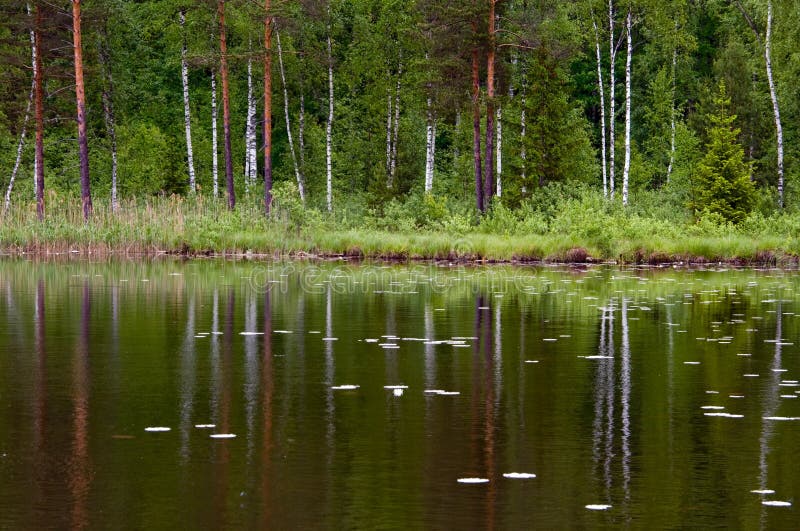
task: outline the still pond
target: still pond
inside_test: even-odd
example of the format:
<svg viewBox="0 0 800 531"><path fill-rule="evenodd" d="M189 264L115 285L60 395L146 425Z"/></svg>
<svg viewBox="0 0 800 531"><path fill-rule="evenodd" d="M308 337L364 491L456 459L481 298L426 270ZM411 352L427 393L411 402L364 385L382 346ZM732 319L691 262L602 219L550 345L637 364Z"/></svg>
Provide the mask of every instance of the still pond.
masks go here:
<svg viewBox="0 0 800 531"><path fill-rule="evenodd" d="M410 265L203 260L113 261L32 261L10 258L0 263L0 529L246 528L281 529L534 529L618 527L643 528L796 528L800 522L800 273L778 269L565 267Z"/></svg>

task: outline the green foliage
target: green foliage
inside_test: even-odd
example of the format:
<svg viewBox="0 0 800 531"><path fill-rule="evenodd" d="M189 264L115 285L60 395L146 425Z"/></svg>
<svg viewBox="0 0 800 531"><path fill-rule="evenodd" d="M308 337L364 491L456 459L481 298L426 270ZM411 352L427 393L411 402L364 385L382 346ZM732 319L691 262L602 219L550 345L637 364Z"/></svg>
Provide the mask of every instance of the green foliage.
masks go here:
<svg viewBox="0 0 800 531"><path fill-rule="evenodd" d="M693 208L699 212L707 211L713 214L718 214L722 219L736 223L741 222L752 209L755 189L749 177L749 167L744 161L744 151L737 140L740 130L733 127L737 116L729 114L730 101L726 92L725 83L721 80L717 97L715 98L716 112L709 116L710 123L707 135L706 154L698 164L694 179L694 195Z"/></svg>

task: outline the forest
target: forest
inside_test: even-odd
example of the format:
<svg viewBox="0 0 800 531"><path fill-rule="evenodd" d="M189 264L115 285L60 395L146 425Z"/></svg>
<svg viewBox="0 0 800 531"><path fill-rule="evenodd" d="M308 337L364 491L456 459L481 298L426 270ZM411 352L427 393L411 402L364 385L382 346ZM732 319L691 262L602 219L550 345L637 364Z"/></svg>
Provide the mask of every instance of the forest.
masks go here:
<svg viewBox="0 0 800 531"><path fill-rule="evenodd" d="M800 96L794 81L800 71L800 4L792 0L485 0L263 0L6 0L0 10L0 182L4 199L0 245L7 249L53 249L79 245L193 250L300 251L386 256L524 258L608 258L664 260L685 255L731 259L800 254L799 174Z"/></svg>

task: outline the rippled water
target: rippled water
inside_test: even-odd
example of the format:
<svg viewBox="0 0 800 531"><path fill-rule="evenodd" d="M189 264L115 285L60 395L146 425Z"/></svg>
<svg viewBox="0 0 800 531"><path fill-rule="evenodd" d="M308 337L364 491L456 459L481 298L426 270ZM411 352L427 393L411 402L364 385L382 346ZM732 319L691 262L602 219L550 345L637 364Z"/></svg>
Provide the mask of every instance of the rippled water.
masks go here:
<svg viewBox="0 0 800 531"><path fill-rule="evenodd" d="M776 270L571 268L402 266L204 261L36 263L9 259L0 263L0 528L270 528L274 529L353 528L513 529L586 527L683 528L795 528L798 522L800 423L798 272Z"/></svg>

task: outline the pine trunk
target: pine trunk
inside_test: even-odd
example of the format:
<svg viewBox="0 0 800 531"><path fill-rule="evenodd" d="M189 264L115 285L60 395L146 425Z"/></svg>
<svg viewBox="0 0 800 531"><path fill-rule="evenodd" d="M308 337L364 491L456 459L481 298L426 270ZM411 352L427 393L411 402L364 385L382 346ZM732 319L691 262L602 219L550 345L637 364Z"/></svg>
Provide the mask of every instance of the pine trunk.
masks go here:
<svg viewBox="0 0 800 531"><path fill-rule="evenodd" d="M472 97L473 119L473 156L475 180L476 200L477 208L480 213L485 212L482 172L481 153L481 140L480 121L481 123L479 68L479 52L477 46L474 46L472 50ZM473 33L477 34L477 24L473 22Z"/></svg>
<svg viewBox="0 0 800 531"><path fill-rule="evenodd" d="M601 121L600 125L601 133L601 159L602 175L603 193L604 197L608 197L607 153L606 152L607 143L606 134L605 95L602 73L602 61L600 45L599 34L596 22L592 15L592 21L595 37L595 45L598 81L598 89L600 100L600 115Z"/></svg>
<svg viewBox="0 0 800 531"><path fill-rule="evenodd" d="M767 6L768 10L767 19L767 26L765 40L765 59L771 99L773 107L777 141L777 160L779 208L783 209L784 203L784 163L783 134L780 113L775 84L773 76L771 58L771 40L773 16L772 2L768 1Z"/></svg>
<svg viewBox="0 0 800 531"><path fill-rule="evenodd" d="M615 94L615 86L616 82L615 75L616 51L614 33L614 19L613 0L609 0L609 9L608 13L609 21L609 51L610 57L609 80L609 136L608 140L609 154L609 162L608 167L610 198L613 199L615 194L615 146L616 142L615 133L616 109Z"/></svg>
<svg viewBox="0 0 800 531"><path fill-rule="evenodd" d="M627 17L626 27L627 39L626 68L625 93L625 152L623 172L623 180L622 201L623 205L628 205L629 182L631 150L631 65L633 49L632 46L632 13L629 6Z"/></svg>
<svg viewBox="0 0 800 531"><path fill-rule="evenodd" d="M191 121L189 91L187 56L187 44L185 30L185 13L183 9L179 13L179 23L182 35L181 62L181 74L183 93L185 129L190 193L196 193L196 179L193 156L191 129Z"/></svg>
<svg viewBox="0 0 800 531"><path fill-rule="evenodd" d="M272 103L271 62L272 58L271 51L272 25L273 20L270 12L271 8L270 0L265 0L264 45L264 158L264 204L266 216L270 214L272 198L272 159L271 155L272 145Z"/></svg>
<svg viewBox="0 0 800 531"><path fill-rule="evenodd" d="M36 125L35 142L35 154L34 169L35 177L37 217L41 222L44 218L44 168L43 161L44 151L43 146L44 124L42 58L39 52L41 48L41 28L43 21L41 8L36 4L36 11L34 27L34 43L33 48L37 51L36 59L33 64L34 72L34 112Z"/></svg>
<svg viewBox="0 0 800 531"><path fill-rule="evenodd" d="M289 146L300 197L301 201L305 204L305 184L303 176L300 171L294 146L290 121L288 95L288 91L286 83L284 67L282 57L282 47L279 32L276 31L276 35L279 63L279 68L283 90L284 104L284 109L285 121Z"/></svg>
<svg viewBox="0 0 800 531"><path fill-rule="evenodd" d="M73 26L73 43L76 92L78 136L80 167L81 194L84 220L87 222L92 211L92 205L90 185L89 163L85 93L82 54L81 13L81 0L72 0Z"/></svg>
<svg viewBox="0 0 800 531"><path fill-rule="evenodd" d="M235 193L233 175L231 144L230 115L229 87L228 78L227 55L227 46L225 20L225 0L219 0L218 5L218 15L220 35L220 65L222 85L223 113L224 154L225 160L226 185L228 196L228 206L231 211L235 208Z"/></svg>
<svg viewBox="0 0 800 531"><path fill-rule="evenodd" d="M326 199L328 212L332 212L332 127L334 116L334 89L333 64L330 18L330 4L328 5L329 13L329 22L327 40L328 68L328 96L329 110L326 131Z"/></svg>

